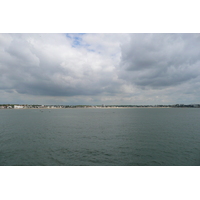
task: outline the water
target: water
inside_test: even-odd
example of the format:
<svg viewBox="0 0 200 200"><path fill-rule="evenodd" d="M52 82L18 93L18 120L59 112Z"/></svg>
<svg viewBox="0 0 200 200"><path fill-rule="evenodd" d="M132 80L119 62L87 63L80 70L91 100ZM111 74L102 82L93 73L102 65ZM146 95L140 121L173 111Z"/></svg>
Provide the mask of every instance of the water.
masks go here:
<svg viewBox="0 0 200 200"><path fill-rule="evenodd" d="M77 109L30 109L16 110L17 109L6 110L0 109L0 165L5 166L80 166L165 166L191 166L200 165L200 109L196 108L189 109L185 108L151 108L89 109Z"/></svg>

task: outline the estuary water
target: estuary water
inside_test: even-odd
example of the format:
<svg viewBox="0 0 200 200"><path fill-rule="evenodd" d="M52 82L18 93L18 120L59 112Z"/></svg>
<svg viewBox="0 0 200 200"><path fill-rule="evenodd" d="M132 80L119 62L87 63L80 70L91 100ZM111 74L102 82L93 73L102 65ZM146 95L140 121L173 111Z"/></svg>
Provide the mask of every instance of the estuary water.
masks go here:
<svg viewBox="0 0 200 200"><path fill-rule="evenodd" d="M3 166L196 166L200 165L200 109L196 108L116 108L105 109L107 108L93 109L77 108L73 109L0 109L0 165Z"/></svg>

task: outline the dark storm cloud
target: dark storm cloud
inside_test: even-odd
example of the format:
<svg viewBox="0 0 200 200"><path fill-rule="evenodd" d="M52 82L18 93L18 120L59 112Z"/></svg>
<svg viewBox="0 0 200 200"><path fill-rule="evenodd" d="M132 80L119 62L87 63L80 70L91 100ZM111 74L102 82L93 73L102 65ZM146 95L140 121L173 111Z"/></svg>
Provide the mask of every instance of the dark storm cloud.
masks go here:
<svg viewBox="0 0 200 200"><path fill-rule="evenodd" d="M131 34L129 41L121 46L121 52L122 52L120 68L121 66L120 77L127 80L127 81L142 87L162 88L165 87L178 85L185 82L198 77L199 76L200 56L200 38L198 34Z"/></svg>

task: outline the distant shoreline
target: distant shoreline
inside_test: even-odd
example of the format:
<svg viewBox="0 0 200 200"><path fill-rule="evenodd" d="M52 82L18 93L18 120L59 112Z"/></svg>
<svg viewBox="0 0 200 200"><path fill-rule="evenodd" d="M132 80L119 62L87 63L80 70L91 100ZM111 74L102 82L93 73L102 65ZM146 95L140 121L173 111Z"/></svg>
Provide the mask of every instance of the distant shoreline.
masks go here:
<svg viewBox="0 0 200 200"><path fill-rule="evenodd" d="M199 108L197 107L97 107L99 108L89 107L84 108L82 107L71 107L67 108L0 108L0 110L56 110L60 109L58 110L63 109L136 109L140 108L147 109L145 108L154 109L152 108L156 109L161 108L159 109L170 108Z"/></svg>
<svg viewBox="0 0 200 200"><path fill-rule="evenodd" d="M30 104L0 104L0 109L72 109L76 108L83 109L87 108L88 109L119 109L126 108L124 109L137 108L200 108L200 104L182 104L164 105L159 104L157 105L104 105L106 104L98 105L48 105Z"/></svg>

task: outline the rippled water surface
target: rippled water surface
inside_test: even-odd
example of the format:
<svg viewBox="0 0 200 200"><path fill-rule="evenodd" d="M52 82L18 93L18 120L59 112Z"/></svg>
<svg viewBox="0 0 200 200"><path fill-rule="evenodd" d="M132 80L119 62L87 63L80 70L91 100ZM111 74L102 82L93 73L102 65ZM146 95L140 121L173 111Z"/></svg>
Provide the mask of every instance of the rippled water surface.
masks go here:
<svg viewBox="0 0 200 200"><path fill-rule="evenodd" d="M87 165L91 166L95 165L100 166L152 166L156 165L161 166L169 166L174 165L178 166L189 165L189 166L200 165L200 109L196 108L186 109L188 108L158 108L102 109L80 109L22 109L0 110L0 165L19 166L51 166L55 165L72 166Z"/></svg>

